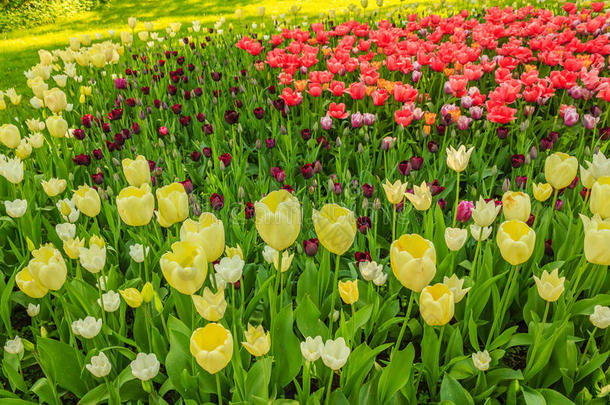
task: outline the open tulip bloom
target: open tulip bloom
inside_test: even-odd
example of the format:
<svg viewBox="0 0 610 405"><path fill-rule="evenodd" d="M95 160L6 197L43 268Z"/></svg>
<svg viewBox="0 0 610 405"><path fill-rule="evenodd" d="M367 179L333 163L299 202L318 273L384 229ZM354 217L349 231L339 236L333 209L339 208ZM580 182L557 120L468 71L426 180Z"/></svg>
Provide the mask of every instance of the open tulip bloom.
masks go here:
<svg viewBox="0 0 610 405"><path fill-rule="evenodd" d="M314 2L227 6L217 18L208 5L191 7L195 22L181 15L170 23L153 12L170 2L145 2L151 13L131 16L115 27L116 19L100 19L98 32L75 34L55 50L42 38L33 64L12 84L13 61L7 59L5 81L15 88L0 88L0 331L3 357L0 369L0 403L30 403L323 404L603 404L610 395L610 299L610 105L610 17L605 3L540 1L466 3L453 0L442 3L338 0L335 5ZM9 30L22 10L10 1L0 12ZM122 11L112 2L99 13ZM5 33L8 41L28 32Z"/></svg>

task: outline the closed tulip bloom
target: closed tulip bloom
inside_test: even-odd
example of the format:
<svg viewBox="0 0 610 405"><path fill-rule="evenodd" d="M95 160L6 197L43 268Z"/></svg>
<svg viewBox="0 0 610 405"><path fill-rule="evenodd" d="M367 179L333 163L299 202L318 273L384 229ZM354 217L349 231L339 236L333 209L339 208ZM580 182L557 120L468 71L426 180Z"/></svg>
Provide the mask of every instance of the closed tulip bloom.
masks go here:
<svg viewBox="0 0 610 405"><path fill-rule="evenodd" d="M565 277L559 277L557 267L549 274L545 269L542 273L541 277L533 276L534 278L539 296L544 300L548 302L554 302L558 300L564 290L564 285Z"/></svg>
<svg viewBox="0 0 610 405"><path fill-rule="evenodd" d="M337 255L342 255L352 246L357 230L355 217L353 212L343 207L336 204L325 204L320 211L313 209L312 218L317 236L319 240L326 249Z"/></svg>
<svg viewBox="0 0 610 405"><path fill-rule="evenodd" d="M421 292L419 303L421 316L428 325L433 326L439 326L447 324L452 319L454 312L455 303L453 294L448 286L438 283L437 284L423 288Z"/></svg>
<svg viewBox="0 0 610 405"><path fill-rule="evenodd" d="M347 346L343 337L339 337L338 339L334 340L329 339L325 343L322 349L321 355L323 363L332 370L336 371L343 367L347 361L351 351Z"/></svg>
<svg viewBox="0 0 610 405"><path fill-rule="evenodd" d="M180 292L187 295L191 295L200 289L204 282L207 274L207 266L205 254L202 248L190 242L174 242L171 247L171 251L167 252L161 257L160 262L161 269L164 276L170 285Z"/></svg>
<svg viewBox="0 0 610 405"><path fill-rule="evenodd" d="M378 264L374 261L361 261L358 266L361 274L365 281L372 281L378 278L383 272L383 265Z"/></svg>
<svg viewBox="0 0 610 405"><path fill-rule="evenodd" d="M46 244L31 252L33 257L28 264L29 271L33 278L37 280L41 285L50 290L59 290L63 285L66 279L67 270L65 262L60 252L50 244Z"/></svg>
<svg viewBox="0 0 610 405"><path fill-rule="evenodd" d="M215 295L208 287L205 287L202 296L196 295L192 295L191 297L195 307L200 316L210 322L217 322L223 317L227 307L227 303L224 296L224 290L220 289Z"/></svg>
<svg viewBox="0 0 610 405"><path fill-rule="evenodd" d="M533 183L533 192L534 198L538 201L543 202L550 198L553 192L553 188L550 184L546 183L538 183L540 184Z"/></svg>
<svg viewBox="0 0 610 405"><path fill-rule="evenodd" d="M404 287L416 292L420 292L433 279L436 272L436 253L433 243L416 234L406 234L401 236L398 240L394 241L390 247L390 253L391 265L393 272L396 277Z"/></svg>
<svg viewBox="0 0 610 405"><path fill-rule="evenodd" d="M256 357L265 355L270 349L271 341L269 332L265 332L262 325L255 327L248 323L247 329L244 334L245 334L246 341L241 343L250 354Z"/></svg>
<svg viewBox="0 0 610 405"><path fill-rule="evenodd" d="M79 319L73 322L71 326L73 331L75 335L79 335L86 339L91 339L95 337L100 333L102 326L102 319L97 319L91 316L87 316L87 317L83 319Z"/></svg>
<svg viewBox="0 0 610 405"><path fill-rule="evenodd" d="M183 185L180 183L173 183L169 185L156 190L156 194L158 206L158 220L160 225L164 227L169 227L176 223L183 221L187 218L189 211L188 197Z"/></svg>
<svg viewBox="0 0 610 405"><path fill-rule="evenodd" d="M184 241L189 241L199 245L204 249L207 259L210 263L219 259L225 248L225 234L223 222L212 213L208 212L204 212L200 216L197 222L189 218L182 223L180 230L180 239Z"/></svg>
<svg viewBox="0 0 610 405"><path fill-rule="evenodd" d="M606 219L610 218L610 176L602 176L596 180L591 189L590 202L590 209L593 214L598 214L602 219Z"/></svg>
<svg viewBox="0 0 610 405"><path fill-rule="evenodd" d="M27 209L27 200L17 199L13 201L4 201L5 208L8 215L13 218L18 218L22 217L25 213Z"/></svg>
<svg viewBox="0 0 610 405"><path fill-rule="evenodd" d="M468 151L464 145L462 145L456 150L451 146L446 149L447 157L447 166L458 173L464 171L468 165L471 155L475 147L471 147Z"/></svg>
<svg viewBox="0 0 610 405"><path fill-rule="evenodd" d="M527 261L533 252L536 238L535 232L524 222L516 220L510 220L501 224L498 230L496 238L497 243L503 258L512 265L518 265Z"/></svg>
<svg viewBox="0 0 610 405"><path fill-rule="evenodd" d="M405 195L418 211L424 211L430 208L432 201L432 195L430 190L425 181L424 180L420 186L414 185L414 193L406 193Z"/></svg>
<svg viewBox="0 0 610 405"><path fill-rule="evenodd" d="M215 265L216 275L227 283L235 283L241 278L245 261L239 256L237 255L230 258L226 257L222 258L219 263Z"/></svg>
<svg viewBox="0 0 610 405"><path fill-rule="evenodd" d="M473 363L476 368L481 371L485 371L488 370L492 359L487 350L483 351L481 351L474 353L473 353L472 357Z"/></svg>
<svg viewBox="0 0 610 405"><path fill-rule="evenodd" d="M260 236L266 243L277 251L281 251L291 246L296 239L300 231L302 219L301 214L301 207L297 198L287 191L282 189L270 193L259 201L255 203L255 212L256 228Z"/></svg>
<svg viewBox="0 0 610 405"><path fill-rule="evenodd" d="M23 162L18 158L12 158L4 161L0 159L0 175L6 178L6 180L13 184L19 184L23 180L24 176Z"/></svg>
<svg viewBox="0 0 610 405"><path fill-rule="evenodd" d="M52 115L47 118L45 122L48 130L51 135L56 138L61 138L65 137L68 131L68 124L66 120L62 116L56 115Z"/></svg>
<svg viewBox="0 0 610 405"><path fill-rule="evenodd" d="M80 254L81 248L83 248L85 244L85 239L80 239L79 237L75 237L64 241L63 246L64 251L69 258L75 260L79 258Z"/></svg>
<svg viewBox="0 0 610 405"><path fill-rule="evenodd" d="M134 244L129 247L129 252L130 256L135 262L140 263L144 262L145 258L148 254L150 247L145 247L141 244Z"/></svg>
<svg viewBox="0 0 610 405"><path fill-rule="evenodd" d="M353 304L358 301L359 295L358 284L358 280L344 281L338 281L338 290L341 297L344 303L349 304Z"/></svg>
<svg viewBox="0 0 610 405"><path fill-rule="evenodd" d="M590 322L596 327L602 329L606 329L610 324L610 307L607 306L595 305L593 314L590 315Z"/></svg>
<svg viewBox="0 0 610 405"><path fill-rule="evenodd" d="M130 185L135 187L139 187L143 184L149 184L151 181L150 167L147 159L143 155L138 155L135 160L130 159L126 158L122 160L122 164L123 172L127 181Z"/></svg>
<svg viewBox="0 0 610 405"><path fill-rule="evenodd" d="M584 241L584 251L587 261L593 264L604 265L610 265L610 249L608 248L610 245L610 219L602 220L599 215L595 215L591 218L585 217L587 216L580 215L584 225L585 236Z"/></svg>
<svg viewBox="0 0 610 405"><path fill-rule="evenodd" d="M443 284L449 288L453 294L454 298L456 304L460 302L468 292L472 288L470 287L463 289L464 279L459 279L455 273L450 277L444 276L443 280Z"/></svg>
<svg viewBox="0 0 610 405"><path fill-rule="evenodd" d="M160 367L160 363L154 353L147 354L139 352L136 357L130 364L131 371L133 376L142 381L148 381L152 379L157 376Z"/></svg>
<svg viewBox="0 0 610 405"><path fill-rule="evenodd" d="M205 370L211 374L214 374L222 370L231 360L233 353L233 338L230 332L221 325L217 323L208 323L205 327L196 329L193 333L190 340L190 352L195 358L198 364Z"/></svg>
<svg viewBox="0 0 610 405"><path fill-rule="evenodd" d="M44 104L55 114L61 112L67 108L67 102L66 95L63 91L58 88L53 88L44 92Z"/></svg>
<svg viewBox="0 0 610 405"><path fill-rule="evenodd" d="M396 205L403 201L407 187L407 183L402 183L401 180L397 180L392 184L386 179L382 185L388 200L392 205Z"/></svg>
<svg viewBox="0 0 610 405"><path fill-rule="evenodd" d="M104 268L106 261L106 247L104 243L96 243L96 239L92 236L89 242L89 248L83 248L85 247L79 249L79 260L81 265L88 271L94 274L98 273Z"/></svg>
<svg viewBox="0 0 610 405"><path fill-rule="evenodd" d="M44 297L47 293L48 289L40 283L37 279L33 278L28 268L29 267L25 267L15 275L15 281L19 289L25 294L30 297L35 299Z"/></svg>
<svg viewBox="0 0 610 405"><path fill-rule="evenodd" d="M565 153L561 152L556 152L546 158L544 168L546 181L556 189L561 189L567 187L575 179L578 169L578 162L576 158Z"/></svg>
<svg viewBox="0 0 610 405"><path fill-rule="evenodd" d="M313 362L320 358L321 354L324 349L324 344L321 336L317 336L314 338L308 336L305 341L301 342L300 345L301 352L306 361Z"/></svg>
<svg viewBox="0 0 610 405"><path fill-rule="evenodd" d="M119 309L120 303L120 295L114 291L110 291L103 294L101 300L98 298L97 300L98 304L102 307L104 311L109 312L114 312Z"/></svg>
<svg viewBox="0 0 610 405"><path fill-rule="evenodd" d="M61 193L65 190L67 184L66 180L62 179L52 178L47 181L41 181L42 187L45 193L50 197L56 196Z"/></svg>
<svg viewBox="0 0 610 405"><path fill-rule="evenodd" d="M24 160L28 158L31 155L32 151L32 146L27 139L22 139L19 144L15 151L15 154L19 159Z"/></svg>
<svg viewBox="0 0 610 405"><path fill-rule="evenodd" d="M468 232L466 229L456 228L446 228L444 234L445 241L448 248L452 251L457 251L461 249L464 245L468 238Z"/></svg>
<svg viewBox="0 0 610 405"><path fill-rule="evenodd" d="M112 368L111 364L108 359L106 355L101 351L100 354L96 356L92 356L90 363L86 365L87 370L93 375L98 378L102 378L107 376L110 372Z"/></svg>
<svg viewBox="0 0 610 405"><path fill-rule="evenodd" d="M501 208L500 206L496 206L493 200L486 202L480 195L479 199L472 210L472 217L476 225L480 227L488 227L493 223L497 216Z"/></svg>
<svg viewBox="0 0 610 405"><path fill-rule="evenodd" d="M141 295L144 302L149 303L154 300L155 293L153 285L149 282L146 282L142 288L140 292Z"/></svg>
<svg viewBox="0 0 610 405"><path fill-rule="evenodd" d="M73 195L73 200L75 205L79 211L86 215L90 217L94 217L98 215L101 209L101 201L99 195L96 190L92 188L87 185L80 185Z"/></svg>
<svg viewBox="0 0 610 405"><path fill-rule="evenodd" d="M137 308L143 304L143 298L140 292L135 288L128 288L123 290L119 290L120 295L121 295L127 304L129 306L133 308Z"/></svg>
<svg viewBox="0 0 610 405"><path fill-rule="evenodd" d="M28 316L32 317L32 318L37 316L40 312L40 304L36 304L28 303L28 306L26 310Z"/></svg>
<svg viewBox="0 0 610 405"><path fill-rule="evenodd" d="M506 220L518 220L526 223L531 213L531 204L529 195L522 192L507 191L503 196L502 201L503 214Z"/></svg>
<svg viewBox="0 0 610 405"><path fill-rule="evenodd" d="M140 187L130 186L122 189L116 199L117 210L122 221L129 226L143 226L148 224L152 218L154 213L154 198L151 192L149 184L144 184Z"/></svg>
<svg viewBox="0 0 610 405"><path fill-rule="evenodd" d="M19 129L15 125L11 124L3 124L0 128L0 142L10 149L14 149L18 147L20 143L21 139Z"/></svg>

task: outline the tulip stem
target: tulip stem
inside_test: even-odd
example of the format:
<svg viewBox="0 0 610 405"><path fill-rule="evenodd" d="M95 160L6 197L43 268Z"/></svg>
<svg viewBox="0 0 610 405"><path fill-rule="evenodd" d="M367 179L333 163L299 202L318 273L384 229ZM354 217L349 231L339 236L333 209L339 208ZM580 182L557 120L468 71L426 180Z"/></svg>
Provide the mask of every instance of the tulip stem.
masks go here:
<svg viewBox="0 0 610 405"><path fill-rule="evenodd" d="M581 366L583 361L584 361L585 355L586 355L591 344L594 340L594 336L597 330L597 327L594 327L594 328L591 332L586 344L579 362L579 367Z"/></svg>
<svg viewBox="0 0 610 405"><path fill-rule="evenodd" d="M481 248L481 239L483 231L483 227L480 227L480 231L478 240L477 241L477 247L476 245L475 253L471 268L471 277L473 284L475 281L475 271L478 260L478 258Z"/></svg>
<svg viewBox="0 0 610 405"><path fill-rule="evenodd" d="M505 286L500 302L500 308L499 315L495 316L491 327L486 346L489 346L495 334L495 331L497 327L502 325L503 321L503 316L508 308L503 308L508 305L508 298L512 293L514 285L517 281L518 272L519 266L511 266L511 272L508 278L508 282Z"/></svg>
<svg viewBox="0 0 610 405"><path fill-rule="evenodd" d="M311 378L310 373L310 362L306 360L305 365L303 371L303 399L300 403L306 404L308 400L310 393L310 382Z"/></svg>
<svg viewBox="0 0 610 405"><path fill-rule="evenodd" d="M412 308L413 302L415 297L415 293L414 291L410 291L409 301L401 329L399 333L399 335L395 345L392 351L392 355L398 350L401 344L404 334L406 330L406 326L408 322Z"/></svg>
<svg viewBox="0 0 610 405"><path fill-rule="evenodd" d="M332 288L333 288L331 298L331 304L329 318L329 338L333 339L332 338L332 334L334 317L334 312L336 295L338 287L338 276L340 265L340 257L338 254L336 257L335 267L334 282Z"/></svg>
<svg viewBox="0 0 610 405"><path fill-rule="evenodd" d="M456 189L456 193L454 210L453 223L452 227L455 227L456 223L457 215L457 210L459 201L459 197L460 177L460 172L457 172Z"/></svg>
<svg viewBox="0 0 610 405"><path fill-rule="evenodd" d="M329 405L330 403L330 395L332 388L332 383L334 374L334 370L330 369L330 374L327 389L326 396L325 405Z"/></svg>
<svg viewBox="0 0 610 405"><path fill-rule="evenodd" d="M215 374L216 380L216 387L217 391L218 405L222 405L222 392L220 382L219 372Z"/></svg>
<svg viewBox="0 0 610 405"><path fill-rule="evenodd" d="M542 321L543 326L546 322L549 310L549 303L547 300L546 303L545 308L542 320Z"/></svg>
<svg viewBox="0 0 610 405"><path fill-rule="evenodd" d="M397 214L396 209L397 208L396 205L392 205L393 213L392 232L392 240L393 242L396 238L395 236L396 234L396 230L395 232L396 226L396 218Z"/></svg>

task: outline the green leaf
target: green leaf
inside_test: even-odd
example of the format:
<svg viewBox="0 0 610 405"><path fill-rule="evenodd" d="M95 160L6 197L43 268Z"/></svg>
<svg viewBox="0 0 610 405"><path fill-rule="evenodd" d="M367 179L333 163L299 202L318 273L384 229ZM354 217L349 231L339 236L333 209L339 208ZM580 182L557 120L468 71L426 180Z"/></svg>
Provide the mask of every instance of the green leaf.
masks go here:
<svg viewBox="0 0 610 405"><path fill-rule="evenodd" d="M251 396L261 397L263 399L268 397L268 388L272 370L272 364L271 360L261 356L251 367L246 376L246 399L250 399Z"/></svg>
<svg viewBox="0 0 610 405"><path fill-rule="evenodd" d="M54 383L72 392L78 397L81 397L89 390L81 377L82 366L79 363L76 350L68 344L58 341L46 338L39 338L37 341L37 347L40 357L41 365L47 376Z"/></svg>
<svg viewBox="0 0 610 405"><path fill-rule="evenodd" d="M545 398L537 391L531 388L522 385L522 391L526 405L547 405Z"/></svg>
<svg viewBox="0 0 610 405"><path fill-rule="evenodd" d="M323 322L320 319L321 314L309 295L305 295L295 310L296 323L299 330L303 335L304 337L327 336L327 328Z"/></svg>
<svg viewBox="0 0 610 405"><path fill-rule="evenodd" d="M445 375L441 384L440 395L441 400L445 400L454 402L455 404L464 405L474 405L474 402L471 396L462 386L459 382L448 374Z"/></svg>
<svg viewBox="0 0 610 405"><path fill-rule="evenodd" d="M378 399L381 404L387 403L392 397L392 396L408 383L411 377L411 369L415 354L414 346L410 343L404 350L395 352L392 356L390 363L383 371L379 380L378 391Z"/></svg>
<svg viewBox="0 0 610 405"><path fill-rule="evenodd" d="M302 362L302 358L300 350L300 343L293 331L293 312L291 306L285 306L277 315L271 334L272 338L272 350L273 356L277 363L273 368L273 380L278 382L279 386L282 388L289 384L296 376L299 372Z"/></svg>
<svg viewBox="0 0 610 405"><path fill-rule="evenodd" d="M606 352L602 354L597 354L592 357L584 366L579 369L575 383L577 383L581 381L590 374L596 370L600 369L607 359L610 354L610 352Z"/></svg>
<svg viewBox="0 0 610 405"><path fill-rule="evenodd" d="M52 387L47 378L41 378L35 382L30 390L33 392L40 398L41 402L51 404L55 404L59 405L61 402L54 392Z"/></svg>
<svg viewBox="0 0 610 405"><path fill-rule="evenodd" d="M575 403L558 392L554 390L550 389L540 389L539 391L545 399L547 404L558 405L575 405Z"/></svg>
<svg viewBox="0 0 610 405"><path fill-rule="evenodd" d="M341 386L348 397L352 397L358 390L369 373L374 364L376 356L384 350L388 348L391 344L385 344L372 349L365 343L364 343L357 346L349 356L349 361L341 374Z"/></svg>

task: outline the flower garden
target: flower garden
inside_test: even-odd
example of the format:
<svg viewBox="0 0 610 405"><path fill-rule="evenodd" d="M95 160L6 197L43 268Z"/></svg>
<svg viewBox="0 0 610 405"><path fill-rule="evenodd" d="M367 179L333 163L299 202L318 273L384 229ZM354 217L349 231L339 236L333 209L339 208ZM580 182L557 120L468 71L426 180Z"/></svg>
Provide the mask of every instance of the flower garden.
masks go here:
<svg viewBox="0 0 610 405"><path fill-rule="evenodd" d="M132 16L127 30L69 38L63 48L38 51L40 61L25 72L28 90L3 89L0 93L0 242L0 337L3 345L0 373L0 404L279 404L607 405L610 393L610 121L610 14L602 3L445 8L435 11L408 4L382 9L363 2L340 13L330 9L307 19L295 5L282 16L270 16L262 5L253 20L242 21L242 9L207 26L197 21L159 26Z"/></svg>

